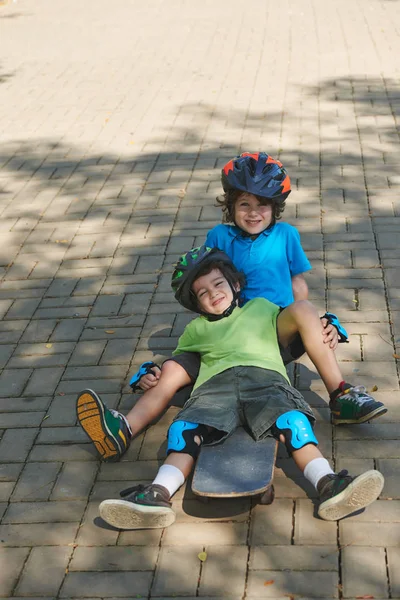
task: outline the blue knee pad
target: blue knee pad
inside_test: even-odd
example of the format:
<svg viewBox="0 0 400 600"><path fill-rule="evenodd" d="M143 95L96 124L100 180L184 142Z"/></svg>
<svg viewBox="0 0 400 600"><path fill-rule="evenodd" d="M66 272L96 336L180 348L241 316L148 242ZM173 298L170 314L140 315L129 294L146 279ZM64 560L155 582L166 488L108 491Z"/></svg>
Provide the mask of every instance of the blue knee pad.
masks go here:
<svg viewBox="0 0 400 600"><path fill-rule="evenodd" d="M308 444L318 445L318 441L314 434L309 418L303 413L297 410L293 410L279 416L275 423L274 434L279 440L279 434L282 433L285 437L285 445L290 455L294 450L298 450Z"/></svg>
<svg viewBox="0 0 400 600"><path fill-rule="evenodd" d="M173 452L184 453L189 455L196 459L200 451L201 444L208 430L205 425L183 421L174 421L169 428L168 432L167 455ZM196 436L200 438L200 445L196 443L195 438Z"/></svg>

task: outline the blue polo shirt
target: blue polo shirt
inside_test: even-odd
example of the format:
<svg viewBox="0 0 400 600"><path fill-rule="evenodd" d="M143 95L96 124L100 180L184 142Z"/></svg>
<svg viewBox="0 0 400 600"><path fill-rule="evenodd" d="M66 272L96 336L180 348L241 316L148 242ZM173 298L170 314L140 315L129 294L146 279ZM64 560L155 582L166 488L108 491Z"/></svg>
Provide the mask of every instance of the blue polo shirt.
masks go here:
<svg viewBox="0 0 400 600"><path fill-rule="evenodd" d="M206 246L217 247L222 250L230 257L237 268L246 274L247 283L243 291L243 297L245 302L258 297L262 297L281 307L286 307L294 301L291 278L296 275L309 271L312 267L305 254L300 241L300 236L296 228L287 223L278 222L260 234L255 240L243 235L243 231L235 225L220 224L209 231L206 240Z"/></svg>

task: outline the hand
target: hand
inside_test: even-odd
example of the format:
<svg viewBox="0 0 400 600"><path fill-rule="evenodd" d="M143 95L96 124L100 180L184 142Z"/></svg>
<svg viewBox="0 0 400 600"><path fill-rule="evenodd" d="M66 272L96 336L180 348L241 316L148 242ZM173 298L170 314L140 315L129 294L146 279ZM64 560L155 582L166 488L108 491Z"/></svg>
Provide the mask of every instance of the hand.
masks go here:
<svg viewBox="0 0 400 600"><path fill-rule="evenodd" d="M338 333L336 327L329 323L326 318L321 318L322 330L322 334L324 343L328 343L330 348L333 350L335 350L338 344Z"/></svg>
<svg viewBox="0 0 400 600"><path fill-rule="evenodd" d="M158 367L154 366L152 368L154 375L152 373L148 373L142 376L137 385L144 391L146 391L156 386L161 375L161 371Z"/></svg>

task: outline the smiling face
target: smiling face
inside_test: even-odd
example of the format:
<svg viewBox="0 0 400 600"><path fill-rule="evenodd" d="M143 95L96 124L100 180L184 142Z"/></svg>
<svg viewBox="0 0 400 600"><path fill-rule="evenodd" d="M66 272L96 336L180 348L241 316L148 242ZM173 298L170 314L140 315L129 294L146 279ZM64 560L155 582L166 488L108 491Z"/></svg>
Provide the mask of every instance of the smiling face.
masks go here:
<svg viewBox="0 0 400 600"><path fill-rule="evenodd" d="M239 196L235 203L234 210L234 220L237 226L241 229L252 235L258 234L262 232L271 224L273 217L273 208L272 203L262 204L255 195L245 192Z"/></svg>
<svg viewBox="0 0 400 600"><path fill-rule="evenodd" d="M233 300L233 292L227 280L219 269L214 269L209 273L204 275L195 280L192 286L192 290L196 297L201 311L205 313L219 315L229 308Z"/></svg>

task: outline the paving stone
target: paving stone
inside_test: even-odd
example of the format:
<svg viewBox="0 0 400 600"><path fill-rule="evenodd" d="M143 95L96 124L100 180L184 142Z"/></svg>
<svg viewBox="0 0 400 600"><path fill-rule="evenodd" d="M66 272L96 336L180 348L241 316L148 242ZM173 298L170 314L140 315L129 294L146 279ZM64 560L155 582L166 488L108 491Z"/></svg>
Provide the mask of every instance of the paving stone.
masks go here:
<svg viewBox="0 0 400 600"><path fill-rule="evenodd" d="M336 545L326 546L286 546L261 546L255 547L250 549L249 569L253 570L302 571L308 571L312 569L320 571L338 571L339 567L339 557L338 550Z"/></svg>
<svg viewBox="0 0 400 600"><path fill-rule="evenodd" d="M35 427L39 427L45 415L45 412L28 412L26 413L18 412L16 413L2 413L1 418L1 426L5 428L18 428Z"/></svg>
<svg viewBox="0 0 400 600"><path fill-rule="evenodd" d="M392 547L398 547L398 542L400 534L400 523L364 522L358 522L357 521L341 521L339 524L340 539L342 544L351 544L355 546ZM366 512L369 510L367 506Z"/></svg>
<svg viewBox="0 0 400 600"><path fill-rule="evenodd" d="M79 529L79 533L77 539L78 546L115 546L118 537L119 531L105 523L99 516L99 502L89 502L87 508L82 525Z"/></svg>
<svg viewBox="0 0 400 600"><path fill-rule="evenodd" d="M96 301L91 311L91 316L106 316L117 315L125 296L121 295L109 295L99 296Z"/></svg>
<svg viewBox="0 0 400 600"><path fill-rule="evenodd" d="M15 486L15 482L0 482L0 501L3 502L8 502L13 490Z"/></svg>
<svg viewBox="0 0 400 600"><path fill-rule="evenodd" d="M101 356L102 356L106 343L106 341L97 341L94 343L91 341L82 341L78 342L72 355L69 362L69 366L97 365Z"/></svg>
<svg viewBox="0 0 400 600"><path fill-rule="evenodd" d="M59 522L78 522L82 517L86 506L86 502L80 501L71 501L67 502L15 502L11 503L5 516L3 522L4 524L13 523L36 523Z"/></svg>
<svg viewBox="0 0 400 600"><path fill-rule="evenodd" d="M9 464L0 464L0 481L11 481L13 482L17 480L24 465L15 463L11 463Z"/></svg>
<svg viewBox="0 0 400 600"><path fill-rule="evenodd" d="M68 573L60 592L60 598L76 597L80 598L115 597L129 597L129 598L148 595L153 575L151 572L132 571L128 572L113 573L107 572L100 573L96 572L76 572Z"/></svg>
<svg viewBox="0 0 400 600"><path fill-rule="evenodd" d="M20 435L20 431L17 429L10 429L6 430L0 442L0 456L2 461L7 462L24 462L28 455L39 430L33 428L25 429L23 436Z"/></svg>
<svg viewBox="0 0 400 600"><path fill-rule="evenodd" d="M400 573L399 569L400 561L400 548L388 548L387 551L388 566L390 585L391 592L393 597L400 597Z"/></svg>
<svg viewBox="0 0 400 600"><path fill-rule="evenodd" d="M400 499L400 484L398 476L400 464L400 458L398 459L377 459L377 469L384 475L385 479L385 483L384 488L382 492L382 498L396 499L394 498Z"/></svg>
<svg viewBox="0 0 400 600"><path fill-rule="evenodd" d="M18 580L19 576L30 550L29 548L0 548L0 563L2 566L0 573L0 592L1 596L11 596L16 583Z"/></svg>
<svg viewBox="0 0 400 600"><path fill-rule="evenodd" d="M32 373L32 369L5 369L0 376L0 396L5 397L11 396L12 397L17 397L21 395Z"/></svg>
<svg viewBox="0 0 400 600"><path fill-rule="evenodd" d="M15 347L15 345L1 345L0 348L0 368L3 369L7 364L14 351Z"/></svg>
<svg viewBox="0 0 400 600"><path fill-rule="evenodd" d="M75 549L73 557L69 567L69 571L130 571L134 570L141 571L151 571L155 569L159 551L157 547L142 548L144 547L133 548L117 547L110 546L102 548L79 547Z"/></svg>
<svg viewBox="0 0 400 600"><path fill-rule="evenodd" d="M253 508L250 529L250 543L252 546L265 545L290 545L292 536L293 506L293 500L287 499L276 499L271 506L258 505Z"/></svg>
<svg viewBox="0 0 400 600"><path fill-rule="evenodd" d="M208 596L217 595L225 597L239 593L244 593L246 578L248 551L245 546L230 546L228 551L226 547L213 544L204 548L207 554L207 559L203 565L200 582L199 594Z"/></svg>
<svg viewBox="0 0 400 600"><path fill-rule="evenodd" d="M198 547L202 547L213 543L217 538L219 545L229 545L246 544L247 530L247 524L241 523L192 523L188 524L184 523L175 523L174 525L166 529L162 541L162 546L191 546L194 544Z"/></svg>
<svg viewBox="0 0 400 600"><path fill-rule="evenodd" d="M42 463L45 462L57 461L62 462L71 461L78 461L82 462L87 461L98 461L98 457L92 449L90 443L86 443L84 444L51 444L51 453L49 450L49 445L47 444L39 445L37 444L33 447L28 459L29 461Z"/></svg>
<svg viewBox="0 0 400 600"><path fill-rule="evenodd" d="M32 462L25 465L15 488L12 499L13 502L30 502L48 500L51 492L55 484L59 472L61 468L61 463L57 462L48 462L45 464Z"/></svg>
<svg viewBox="0 0 400 600"><path fill-rule="evenodd" d="M362 547L359 546L355 547L343 547L342 558L343 598L350 598L360 596L371 595L375 598L389 598L389 593L386 570L385 552L384 548L380 548Z"/></svg>
<svg viewBox="0 0 400 600"><path fill-rule="evenodd" d="M73 341L77 341L79 338L85 325L85 319L73 318L75 319L64 319L58 322L53 332L49 338L51 342Z"/></svg>
<svg viewBox="0 0 400 600"><path fill-rule="evenodd" d="M152 587L152 596L174 595L183 596L196 594L200 572L200 561L197 554L202 551L202 547L197 548L165 547L161 549L160 556L155 573L155 578Z"/></svg>
<svg viewBox="0 0 400 600"><path fill-rule="evenodd" d="M39 547L32 548L31 553L24 567L21 578L16 589L16 594L23 596L30 594L48 596L56 595L63 580L68 562L72 552L72 547Z"/></svg>
<svg viewBox="0 0 400 600"><path fill-rule="evenodd" d="M295 529L294 538L295 544L308 545L318 545L335 544L337 533L337 526L335 522L324 521L317 516L317 506L315 506L309 501L300 499L296 501L295 524Z"/></svg>
<svg viewBox="0 0 400 600"><path fill-rule="evenodd" d="M83 500L88 497L93 484L93 481L98 470L98 465L93 463L73 463L64 465L51 494L51 500Z"/></svg>
<svg viewBox="0 0 400 600"><path fill-rule="evenodd" d="M78 427L60 427L48 429L42 429L39 434L37 441L38 444L67 443L75 443L87 441L86 435L83 429L77 426Z"/></svg>
<svg viewBox="0 0 400 600"><path fill-rule="evenodd" d="M49 339L57 324L57 320L34 320L29 323L24 332L21 339L21 343L46 343Z"/></svg>
<svg viewBox="0 0 400 600"><path fill-rule="evenodd" d="M24 391L25 394L35 396L49 395L53 394L65 369L62 367L53 367L49 368L42 368L34 370Z"/></svg>
<svg viewBox="0 0 400 600"><path fill-rule="evenodd" d="M8 524L0 525L0 539L3 546L21 547L30 546L59 546L71 544L74 542L79 523L30 523L29 525L25 524Z"/></svg>
<svg viewBox="0 0 400 600"><path fill-rule="evenodd" d="M251 571L249 575L247 587L247 597L252 598L278 598L286 596L298 595L302 597L311 598L321 598L325 597L334 598L338 598L338 578L336 574L331 572L302 571L298 572L294 571L290 572L284 571L261 570L259 571Z"/></svg>

